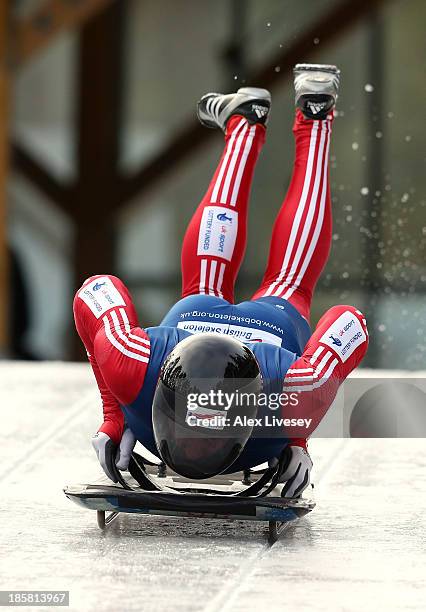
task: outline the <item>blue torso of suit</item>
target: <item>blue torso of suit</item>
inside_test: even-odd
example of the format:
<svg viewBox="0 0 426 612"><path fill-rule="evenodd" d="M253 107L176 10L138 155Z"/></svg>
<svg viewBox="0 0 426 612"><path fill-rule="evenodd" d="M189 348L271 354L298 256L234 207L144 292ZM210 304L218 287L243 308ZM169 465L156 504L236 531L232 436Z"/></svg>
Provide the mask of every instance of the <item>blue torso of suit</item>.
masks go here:
<svg viewBox="0 0 426 612"><path fill-rule="evenodd" d="M167 356L180 341L194 333L216 333L230 335L243 342L252 350L258 362L263 379L266 383L265 393L280 392L285 375L290 366L301 354L311 334L310 326L291 304L280 298L267 297L234 305L221 298L204 295L194 295L180 300L168 313L159 326L145 329L151 341L151 356L143 386L136 399L130 404L123 407L128 424L140 442L153 453L157 454L152 427L152 402L161 366ZM257 465L279 454L283 447L283 439L253 438L248 441L243 452L230 471L235 471Z"/></svg>

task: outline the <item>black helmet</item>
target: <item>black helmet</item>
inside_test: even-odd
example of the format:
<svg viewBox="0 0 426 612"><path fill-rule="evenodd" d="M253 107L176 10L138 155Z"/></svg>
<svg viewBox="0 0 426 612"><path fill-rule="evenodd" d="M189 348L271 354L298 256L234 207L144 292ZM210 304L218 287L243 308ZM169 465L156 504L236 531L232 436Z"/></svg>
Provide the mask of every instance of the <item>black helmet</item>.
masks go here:
<svg viewBox="0 0 426 612"><path fill-rule="evenodd" d="M223 335L202 333L191 336L178 343L163 364L153 400L152 414L154 435L159 454L165 463L176 472L188 478L203 479L222 473L238 458L251 434L253 426L246 423L246 419L254 419L257 413L257 403L254 398L261 390L262 384L259 366L251 350L236 339Z"/></svg>

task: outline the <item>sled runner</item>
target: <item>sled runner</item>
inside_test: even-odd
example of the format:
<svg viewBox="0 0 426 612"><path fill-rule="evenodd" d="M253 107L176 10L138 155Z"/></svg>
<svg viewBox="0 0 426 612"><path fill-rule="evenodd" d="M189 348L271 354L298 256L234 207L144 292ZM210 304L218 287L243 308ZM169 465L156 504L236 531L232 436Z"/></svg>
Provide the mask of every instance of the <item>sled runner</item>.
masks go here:
<svg viewBox="0 0 426 612"><path fill-rule="evenodd" d="M269 524L268 539L271 544L277 541L280 533L286 524L303 516L314 509L315 504L312 500L281 498L276 487L280 471L280 462L260 473L244 472L243 479L237 474L212 478L206 481L192 482L175 474L167 475L164 464L157 466L147 465L145 460L134 452L129 467L130 476L125 477L117 471L118 484L113 484L106 480L93 485L89 484L67 486L64 490L66 496L80 506L97 511L98 526L103 530L114 521L120 513L129 513L230 520L265 521Z"/></svg>

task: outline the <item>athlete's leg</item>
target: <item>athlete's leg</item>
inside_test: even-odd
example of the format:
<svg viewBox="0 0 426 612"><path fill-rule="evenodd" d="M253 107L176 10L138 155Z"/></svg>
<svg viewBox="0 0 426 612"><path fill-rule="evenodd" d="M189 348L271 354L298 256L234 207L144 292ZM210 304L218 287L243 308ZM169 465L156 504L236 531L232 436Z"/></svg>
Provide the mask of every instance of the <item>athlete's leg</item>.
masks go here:
<svg viewBox="0 0 426 612"><path fill-rule="evenodd" d="M314 288L327 260L331 243L331 202L328 178L328 162L329 146L332 121L331 117L321 121L308 119L304 117L300 110L297 110L294 126L295 142L295 161L292 179L274 226L267 268L261 286L252 299L269 296L281 297L292 303L305 318L309 320L311 302Z"/></svg>
<svg viewBox="0 0 426 612"><path fill-rule="evenodd" d="M268 91L251 89L245 91L264 92L265 100L241 95L244 105L238 106L226 124L225 141L225 149L206 193L196 211L185 234L182 250L182 297L197 294L214 295L233 302L235 280L244 255L246 243L246 231L249 196L255 165L265 138L265 128L263 124L269 108ZM217 116L209 115L205 109L205 114L199 117L205 124L223 127ZM252 111L252 101L266 103L264 107L258 105L254 107L266 111L260 118ZM214 107L217 99L220 113L220 99L214 97L208 107ZM251 104L250 110L246 104Z"/></svg>
<svg viewBox="0 0 426 612"><path fill-rule="evenodd" d="M299 64L295 67L296 115L294 126L295 144L295 162L291 183L274 226L268 263L265 275L260 288L255 294L253 299L269 296L281 297L293 304L305 318L309 319L311 301L314 288L327 260L331 243L331 202L328 178L328 159L333 108L336 100L340 73L335 66Z"/></svg>
<svg viewBox="0 0 426 612"><path fill-rule="evenodd" d="M245 118L235 114L228 123L225 140L225 148L221 159L206 193L191 220L185 235L182 248L182 297L195 294L208 294L223 297L232 303L236 277L244 255L246 243L246 231L249 196L255 165L265 137L265 127L259 124L250 126Z"/></svg>

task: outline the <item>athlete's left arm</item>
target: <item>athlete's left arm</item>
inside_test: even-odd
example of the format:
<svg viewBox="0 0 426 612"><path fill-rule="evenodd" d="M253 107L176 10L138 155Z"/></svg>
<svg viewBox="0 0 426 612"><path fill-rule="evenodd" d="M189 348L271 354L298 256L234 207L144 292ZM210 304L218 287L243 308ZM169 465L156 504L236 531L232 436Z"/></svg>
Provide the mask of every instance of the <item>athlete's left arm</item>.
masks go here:
<svg viewBox="0 0 426 612"><path fill-rule="evenodd" d="M359 364L365 355L368 345L368 333L365 318L360 311L350 306L337 306L330 309L320 320L301 357L295 361L287 372L284 381L283 390L291 399L285 410L285 418L301 419L304 425L289 429L291 454L286 470L280 479L285 483L282 496L293 497L300 495L309 484L312 462L307 449L307 439L317 427L334 401L340 385Z"/></svg>
<svg viewBox="0 0 426 612"><path fill-rule="evenodd" d="M295 361L287 372L284 381L283 391L294 398L290 410L292 418L306 419L309 425L303 438L308 438L317 427L334 401L339 387L352 371L359 365L366 353L368 345L368 333L365 316L354 307L340 305L332 308L326 312L320 320L301 357ZM297 429L295 435L299 437L303 434L303 429ZM286 407L286 417L290 416Z"/></svg>

